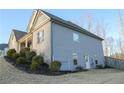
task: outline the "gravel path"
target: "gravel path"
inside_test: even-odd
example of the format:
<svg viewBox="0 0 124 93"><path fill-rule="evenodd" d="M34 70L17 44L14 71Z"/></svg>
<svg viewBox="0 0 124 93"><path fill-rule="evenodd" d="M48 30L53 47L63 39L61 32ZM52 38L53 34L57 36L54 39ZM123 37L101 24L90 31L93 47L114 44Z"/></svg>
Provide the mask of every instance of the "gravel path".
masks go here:
<svg viewBox="0 0 124 93"><path fill-rule="evenodd" d="M124 84L124 71L113 69L100 69L88 71L82 72L73 73L57 76L49 76L43 75L29 74L24 72L17 69L7 62L2 58L0 58L0 83L3 84L33 84L31 83L36 84L47 84L45 83L49 84L50 83L55 84L60 83L58 84L62 83L61 84L63 83L68 84L77 84L75 83L79 84L82 83L86 84L90 83L91 84L96 84L100 83L101 84L107 83L109 84L111 83L118 84L116 83L121 84L121 83Z"/></svg>

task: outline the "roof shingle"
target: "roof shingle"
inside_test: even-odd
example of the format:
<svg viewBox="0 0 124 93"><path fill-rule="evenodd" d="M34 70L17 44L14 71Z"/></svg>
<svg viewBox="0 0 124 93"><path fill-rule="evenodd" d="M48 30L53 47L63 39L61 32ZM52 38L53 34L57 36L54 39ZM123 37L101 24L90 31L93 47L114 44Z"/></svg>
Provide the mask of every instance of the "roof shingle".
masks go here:
<svg viewBox="0 0 124 93"><path fill-rule="evenodd" d="M67 21L61 18L47 12L42 10L39 10L43 12L53 20L57 21L70 26L76 29L80 32L94 38L101 40L104 40L102 38L90 32L85 29L84 29L81 27L69 21Z"/></svg>
<svg viewBox="0 0 124 93"><path fill-rule="evenodd" d="M13 30L14 34L17 41L25 35L28 33L21 31L14 29Z"/></svg>

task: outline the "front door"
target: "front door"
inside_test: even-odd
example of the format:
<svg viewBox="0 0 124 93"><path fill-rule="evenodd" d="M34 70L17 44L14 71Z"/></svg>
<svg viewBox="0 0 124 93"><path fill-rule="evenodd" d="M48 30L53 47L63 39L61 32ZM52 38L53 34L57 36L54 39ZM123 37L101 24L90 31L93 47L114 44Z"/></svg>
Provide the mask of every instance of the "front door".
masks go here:
<svg viewBox="0 0 124 93"><path fill-rule="evenodd" d="M91 68L90 63L89 56L85 56L85 69L90 69Z"/></svg>

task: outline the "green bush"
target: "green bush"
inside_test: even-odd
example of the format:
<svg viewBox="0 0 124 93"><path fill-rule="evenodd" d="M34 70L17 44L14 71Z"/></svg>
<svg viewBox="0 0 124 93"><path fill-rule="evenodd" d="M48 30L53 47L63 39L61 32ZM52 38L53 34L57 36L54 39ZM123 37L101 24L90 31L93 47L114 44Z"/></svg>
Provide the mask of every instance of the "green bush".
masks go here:
<svg viewBox="0 0 124 93"><path fill-rule="evenodd" d="M13 55L13 59L15 59L16 60L19 56L20 58L20 54L18 53L14 53Z"/></svg>
<svg viewBox="0 0 124 93"><path fill-rule="evenodd" d="M26 59L23 57L19 57L16 59L16 63L17 65L24 64L22 65L26 64Z"/></svg>
<svg viewBox="0 0 124 93"><path fill-rule="evenodd" d="M44 60L42 56L34 56L32 60L32 65L31 63L30 67L32 71L36 71L36 70L40 69L40 67L44 62Z"/></svg>
<svg viewBox="0 0 124 93"><path fill-rule="evenodd" d="M59 61L54 61L52 62L51 62L50 66L50 70L53 72L58 72L60 70L61 64Z"/></svg>
<svg viewBox="0 0 124 93"><path fill-rule="evenodd" d="M27 53L26 51L26 58L27 62L31 62L33 57L36 56L36 53L33 51L30 52L29 50Z"/></svg>
<svg viewBox="0 0 124 93"><path fill-rule="evenodd" d="M39 64L43 64L44 62L44 58L41 56L34 56L32 60L32 62L35 62Z"/></svg>
<svg viewBox="0 0 124 93"><path fill-rule="evenodd" d="M15 49L9 49L7 52L7 56L11 58L13 58L13 54L17 52L16 51Z"/></svg>
<svg viewBox="0 0 124 93"><path fill-rule="evenodd" d="M25 57L27 52L31 51L30 50L30 48L26 47L27 48L22 48L20 51L20 55L23 57Z"/></svg>
<svg viewBox="0 0 124 93"><path fill-rule="evenodd" d="M32 71L35 71L39 69L40 68L40 64L39 64L36 62L32 62L31 66L30 67Z"/></svg>

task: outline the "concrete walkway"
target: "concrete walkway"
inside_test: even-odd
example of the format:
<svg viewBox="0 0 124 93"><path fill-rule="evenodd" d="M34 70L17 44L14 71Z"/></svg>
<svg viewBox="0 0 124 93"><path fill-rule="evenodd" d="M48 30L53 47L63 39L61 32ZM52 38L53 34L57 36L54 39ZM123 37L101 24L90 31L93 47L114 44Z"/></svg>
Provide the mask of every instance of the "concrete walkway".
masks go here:
<svg viewBox="0 0 124 93"><path fill-rule="evenodd" d="M43 75L29 74L24 72L17 69L7 62L1 57L0 58L0 83L4 84L8 83L6 84L12 84L16 83L17 84L23 84L21 83L27 84L29 83L30 84L34 83L38 84L36 83L47 84L45 83L50 84L48 83L57 84L55 83L63 84L61 83L70 84L99 84L97 83L102 84L107 83L109 84L111 83L118 84L116 83L120 84L124 84L124 71L113 69L100 69L94 70L83 72L72 73L64 75L58 76L49 76Z"/></svg>

